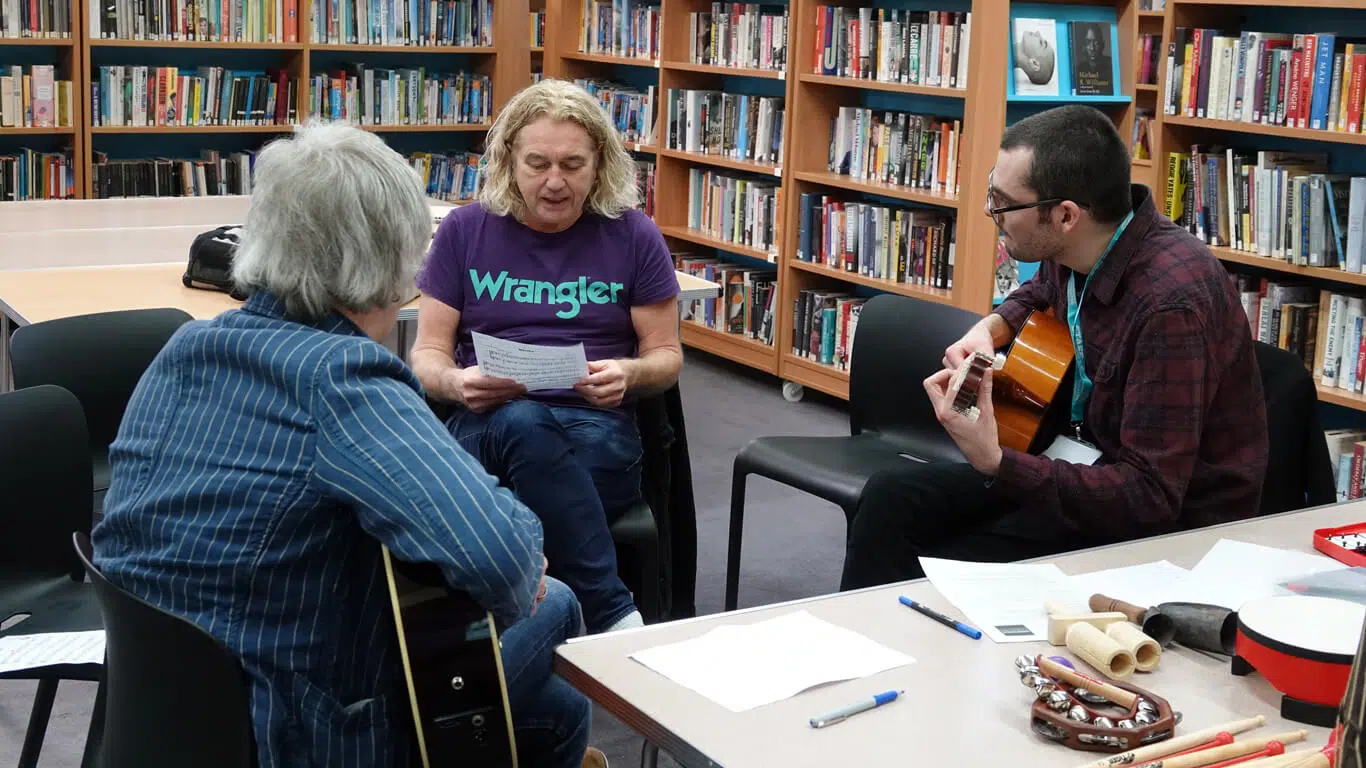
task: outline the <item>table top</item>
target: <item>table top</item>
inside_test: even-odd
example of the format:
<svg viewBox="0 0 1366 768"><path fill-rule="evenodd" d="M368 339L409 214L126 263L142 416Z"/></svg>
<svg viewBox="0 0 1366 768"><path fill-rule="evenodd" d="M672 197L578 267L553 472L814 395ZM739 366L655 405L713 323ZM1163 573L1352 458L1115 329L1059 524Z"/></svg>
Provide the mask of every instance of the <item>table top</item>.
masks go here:
<svg viewBox="0 0 1366 768"><path fill-rule="evenodd" d="M122 310L167 307L181 308L197 319L210 319L227 310L239 307L240 303L221 292L187 288L182 284L185 262L170 263L0 271L0 309L20 326L68 316ZM697 294L717 295L719 285L679 272L677 276L681 290L693 294L688 298L703 298ZM419 300L415 299L404 306L398 315L401 320L416 319Z"/></svg>
<svg viewBox="0 0 1366 768"><path fill-rule="evenodd" d="M807 766L887 764L1067 767L1083 764L1087 755L1044 741L1029 731L1032 694L1019 683L1012 660L1020 654L1065 651L1040 643L997 644L988 639L972 640L899 605L897 595L907 595L958 619L962 614L924 580L680 621L571 641L557 650L556 670L569 682L686 766ZM735 714L628 658L634 651L697 637L722 624L749 624L800 609L915 657L916 663L866 678L816 688L782 701ZM1325 745L1328 731L1280 719L1278 694L1259 676L1233 678L1227 659L1179 648L1166 649L1158 670L1128 680L1167 699L1185 716L1178 735L1261 713L1268 721L1259 735L1309 728L1311 746ZM1312 553L1312 530L1366 519L1366 502L1351 502L1047 558L1069 574L1164 560L1190 568L1222 537ZM826 729L811 729L808 718L890 689L905 690L902 700Z"/></svg>

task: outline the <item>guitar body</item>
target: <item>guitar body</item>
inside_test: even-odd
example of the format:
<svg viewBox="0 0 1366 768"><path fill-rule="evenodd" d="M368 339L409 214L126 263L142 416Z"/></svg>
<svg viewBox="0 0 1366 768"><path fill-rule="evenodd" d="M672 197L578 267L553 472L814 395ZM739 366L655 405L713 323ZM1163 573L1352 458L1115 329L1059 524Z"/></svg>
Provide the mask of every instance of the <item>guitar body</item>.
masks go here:
<svg viewBox="0 0 1366 768"><path fill-rule="evenodd" d="M383 556L422 768L463 765L493 768L517 768L514 734L504 679L498 637L492 616L465 594L448 588L438 567L400 562L383 546Z"/></svg>
<svg viewBox="0 0 1366 768"><path fill-rule="evenodd" d="M954 409L976 419L977 389L987 368L994 368L992 400L1000 445L1024 452L1043 450L1045 440L1051 438L1055 421L1054 402L1068 381L1075 356L1071 338L1065 325L1050 314L1035 312L1029 316L1006 354L993 359L980 353L969 360L954 379Z"/></svg>

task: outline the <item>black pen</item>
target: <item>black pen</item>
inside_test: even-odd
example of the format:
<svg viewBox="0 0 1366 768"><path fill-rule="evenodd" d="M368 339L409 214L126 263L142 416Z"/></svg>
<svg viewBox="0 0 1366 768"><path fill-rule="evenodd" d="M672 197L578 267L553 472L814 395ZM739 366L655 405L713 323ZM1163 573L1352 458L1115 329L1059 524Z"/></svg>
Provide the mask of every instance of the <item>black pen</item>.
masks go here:
<svg viewBox="0 0 1366 768"><path fill-rule="evenodd" d="M982 635L981 631L969 625L959 622L904 596L900 596L899 600L902 604L951 628L973 639L980 639Z"/></svg>

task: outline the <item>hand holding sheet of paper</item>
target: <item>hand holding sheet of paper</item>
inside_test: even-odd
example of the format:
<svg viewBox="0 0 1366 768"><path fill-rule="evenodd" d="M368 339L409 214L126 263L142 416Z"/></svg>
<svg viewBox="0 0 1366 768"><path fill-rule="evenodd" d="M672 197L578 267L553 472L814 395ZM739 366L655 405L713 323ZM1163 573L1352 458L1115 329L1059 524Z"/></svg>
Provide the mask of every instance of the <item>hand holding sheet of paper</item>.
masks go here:
<svg viewBox="0 0 1366 768"><path fill-rule="evenodd" d="M510 379L521 383L530 391L550 389L569 389L589 374L583 344L566 347L552 347L505 340L475 332L472 339L481 372L487 376Z"/></svg>

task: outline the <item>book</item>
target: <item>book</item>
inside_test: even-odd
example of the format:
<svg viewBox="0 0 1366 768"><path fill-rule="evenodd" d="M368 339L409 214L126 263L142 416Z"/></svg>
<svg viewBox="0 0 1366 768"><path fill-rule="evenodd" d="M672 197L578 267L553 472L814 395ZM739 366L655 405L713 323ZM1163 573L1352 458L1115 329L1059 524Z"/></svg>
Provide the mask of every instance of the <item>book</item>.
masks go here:
<svg viewBox="0 0 1366 768"><path fill-rule="evenodd" d="M1056 50L1057 44L1056 22L1052 19L1022 18L1012 20L1013 60L1013 79L1016 95L1031 95L1056 96L1060 94L1059 87Z"/></svg>
<svg viewBox="0 0 1366 768"><path fill-rule="evenodd" d="M1069 27L1071 44L1072 86L1072 95L1113 95L1115 91L1113 60L1113 43L1110 24L1102 22L1071 21Z"/></svg>

